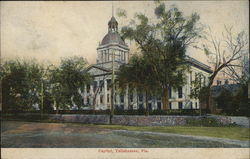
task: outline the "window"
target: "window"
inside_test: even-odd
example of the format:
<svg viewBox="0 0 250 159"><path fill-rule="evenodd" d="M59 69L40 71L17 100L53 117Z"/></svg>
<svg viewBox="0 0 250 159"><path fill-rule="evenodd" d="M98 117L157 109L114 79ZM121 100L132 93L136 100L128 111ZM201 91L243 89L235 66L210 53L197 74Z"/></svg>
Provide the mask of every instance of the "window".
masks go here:
<svg viewBox="0 0 250 159"><path fill-rule="evenodd" d="M100 59L103 63L103 52L101 50L100 56L101 54Z"/></svg>
<svg viewBox="0 0 250 159"><path fill-rule="evenodd" d="M229 82L227 78L225 81L225 84L229 84Z"/></svg>
<svg viewBox="0 0 250 159"><path fill-rule="evenodd" d="M198 107L198 105L196 101L195 104L196 110Z"/></svg>
<svg viewBox="0 0 250 159"><path fill-rule="evenodd" d="M157 110L161 110L161 102L157 102Z"/></svg>
<svg viewBox="0 0 250 159"><path fill-rule="evenodd" d="M114 83L116 84L114 84L115 88L116 91L118 87L118 83L116 78Z"/></svg>
<svg viewBox="0 0 250 159"><path fill-rule="evenodd" d="M97 87L97 81L94 81L94 93L96 91Z"/></svg>
<svg viewBox="0 0 250 159"><path fill-rule="evenodd" d="M127 61L127 54L128 53L124 52L124 60Z"/></svg>
<svg viewBox="0 0 250 159"><path fill-rule="evenodd" d="M182 110L183 104L182 102L178 102L178 106L180 110L181 108Z"/></svg>
<svg viewBox="0 0 250 159"><path fill-rule="evenodd" d="M87 93L91 92L90 91L90 85L87 85Z"/></svg>
<svg viewBox="0 0 250 159"><path fill-rule="evenodd" d="M142 102L143 100L143 95L141 94L139 94L139 101Z"/></svg>
<svg viewBox="0 0 250 159"><path fill-rule="evenodd" d="M124 103L124 96L122 95L120 95L120 102L123 103Z"/></svg>
<svg viewBox="0 0 250 159"><path fill-rule="evenodd" d="M170 86L168 90L169 98L172 98L172 91Z"/></svg>
<svg viewBox="0 0 250 159"><path fill-rule="evenodd" d="M195 73L195 80L198 80L198 73Z"/></svg>
<svg viewBox="0 0 250 159"><path fill-rule="evenodd" d="M111 102L109 100L110 98L108 93L107 96L107 103Z"/></svg>
<svg viewBox="0 0 250 159"><path fill-rule="evenodd" d="M123 61L124 55L122 51L121 52L121 61Z"/></svg>
<svg viewBox="0 0 250 159"><path fill-rule="evenodd" d="M221 81L217 80L217 85L221 85Z"/></svg>
<svg viewBox="0 0 250 159"><path fill-rule="evenodd" d="M133 102L133 94L130 94L130 102Z"/></svg>
<svg viewBox="0 0 250 159"><path fill-rule="evenodd" d="M143 104L139 104L139 110L143 110Z"/></svg>
<svg viewBox="0 0 250 159"><path fill-rule="evenodd" d="M192 107L193 103L191 101L190 104L190 108L193 109L193 105Z"/></svg>
<svg viewBox="0 0 250 159"><path fill-rule="evenodd" d="M107 62L112 60L109 59L113 57L111 56L110 56L108 52L106 52L107 56Z"/></svg>
<svg viewBox="0 0 250 159"><path fill-rule="evenodd" d="M178 98L182 98L183 94L182 91L182 87L179 87L178 90Z"/></svg>
<svg viewBox="0 0 250 159"><path fill-rule="evenodd" d="M104 62L107 62L107 54L104 52L103 51L104 57Z"/></svg>
<svg viewBox="0 0 250 159"><path fill-rule="evenodd" d="M152 104L150 102L148 105L150 112L152 109Z"/></svg>
<svg viewBox="0 0 250 159"><path fill-rule="evenodd" d="M103 95L101 95L100 98L100 103L103 104Z"/></svg>
<svg viewBox="0 0 250 159"><path fill-rule="evenodd" d="M100 92L102 92L103 84L103 80L102 80L100 81L99 82L99 86Z"/></svg>
<svg viewBox="0 0 250 159"><path fill-rule="evenodd" d="M111 50L109 53L109 61L112 61L113 56L113 52Z"/></svg>
<svg viewBox="0 0 250 159"><path fill-rule="evenodd" d="M172 104L173 103L169 102L169 108L172 109Z"/></svg>
<svg viewBox="0 0 250 159"><path fill-rule="evenodd" d="M121 59L121 53L122 52L119 51L115 52L114 57L115 60L120 61Z"/></svg>
<svg viewBox="0 0 250 159"><path fill-rule="evenodd" d="M190 72L190 83L192 83L192 72Z"/></svg>
<svg viewBox="0 0 250 159"><path fill-rule="evenodd" d="M125 55L126 57L125 52L122 52L122 56L123 54L122 58L123 56L122 60L125 61Z"/></svg>
<svg viewBox="0 0 250 159"><path fill-rule="evenodd" d="M90 102L89 98L87 98L87 99L87 103L89 106Z"/></svg>
<svg viewBox="0 0 250 159"><path fill-rule="evenodd" d="M111 86L111 79L107 79L107 88L108 92Z"/></svg>

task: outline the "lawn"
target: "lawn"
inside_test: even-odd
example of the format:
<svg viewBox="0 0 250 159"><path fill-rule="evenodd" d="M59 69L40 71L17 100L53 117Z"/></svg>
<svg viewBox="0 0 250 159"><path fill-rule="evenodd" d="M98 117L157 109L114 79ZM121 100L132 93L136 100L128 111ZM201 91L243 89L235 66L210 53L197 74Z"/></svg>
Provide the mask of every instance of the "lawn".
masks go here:
<svg viewBox="0 0 250 159"><path fill-rule="evenodd" d="M203 136L214 137L231 139L242 140L249 140L249 129L247 128L233 127L208 127L180 126L163 126L145 127L131 126L113 125L91 125L97 127L104 128L120 130L142 131L159 132L166 133L170 133L186 135Z"/></svg>

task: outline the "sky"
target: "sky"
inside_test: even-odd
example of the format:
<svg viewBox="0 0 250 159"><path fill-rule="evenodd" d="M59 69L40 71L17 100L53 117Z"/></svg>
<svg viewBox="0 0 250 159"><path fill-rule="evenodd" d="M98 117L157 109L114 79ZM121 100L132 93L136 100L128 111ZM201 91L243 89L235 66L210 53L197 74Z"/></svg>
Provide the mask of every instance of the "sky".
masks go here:
<svg viewBox="0 0 250 159"><path fill-rule="evenodd" d="M97 52L96 49L99 43L108 31L108 22L112 15L112 1L106 1L102 2L96 1L28 1L25 2L9 1L0 2L1 6L1 57L2 61L17 58L36 59L40 62L46 64L53 63L57 65L62 57L77 56L85 57L90 64L95 64ZM249 36L249 1L164 1L168 9L172 4L177 7L187 16L196 11L200 16L200 23L210 27L214 35L220 38L225 25L232 26L235 33L245 30ZM152 19L155 19L154 14L154 10L155 6L153 1L113 1L115 15L118 8L126 10L127 14L127 18L116 17L120 27L128 24L130 20L134 18L134 14L138 12L143 13ZM202 62L207 64L207 59L205 55L202 51L193 49L188 49L187 54ZM131 42L126 41L130 48L131 53L135 52L135 47Z"/></svg>

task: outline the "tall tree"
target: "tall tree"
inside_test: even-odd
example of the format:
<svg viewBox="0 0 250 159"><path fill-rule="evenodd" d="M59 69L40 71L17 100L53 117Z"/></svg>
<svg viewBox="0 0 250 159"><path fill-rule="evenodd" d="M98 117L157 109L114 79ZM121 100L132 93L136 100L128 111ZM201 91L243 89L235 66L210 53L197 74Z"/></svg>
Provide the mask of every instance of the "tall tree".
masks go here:
<svg viewBox="0 0 250 159"><path fill-rule="evenodd" d="M155 85L161 92L163 105L163 109L168 109L169 102L168 91L170 87L176 89L181 86L185 83L185 76L184 72L188 69L188 65L185 61L186 48L196 41L196 39L200 37L199 34L201 32L201 28L198 25L199 16L194 12L190 17L184 17L182 12L175 7L173 7L167 10L164 3L158 3L155 9L155 13L157 20L155 23L151 22L150 24L148 17L142 14L136 14L136 18L139 22L132 21L130 26L123 27L122 30L123 38L127 38L135 41L144 57L148 62L152 71L151 75L154 81L156 81L157 85Z"/></svg>
<svg viewBox="0 0 250 159"><path fill-rule="evenodd" d="M210 61L209 61L212 66L212 71L213 71L210 77L209 76L208 90L211 90L211 88L215 79L221 71L229 75L229 78L237 78L241 76L237 73L239 73L239 68L242 68L241 61L243 56L248 53L247 50L248 39L246 33L243 31L239 33L235 34L232 31L232 27L226 27L225 25L225 33L222 33L223 39L219 39L215 36L212 33L210 27L207 35L206 42L203 46L204 51L209 58ZM210 92L207 98L207 109L213 109L210 106L211 97ZM240 72L241 75L243 73L241 72Z"/></svg>
<svg viewBox="0 0 250 159"><path fill-rule="evenodd" d="M60 65L57 67L53 67L49 70L50 74L51 90L50 90L53 96L56 107L63 106L60 108L67 109L66 105L70 106L71 109L75 104L77 107L77 109L81 109L83 105L82 101L83 101L81 96L79 92L79 88L83 93L82 87L87 84L89 84L92 80L90 74L85 71L87 65L87 61L82 57L81 57L73 56L75 57L71 57L62 59Z"/></svg>
<svg viewBox="0 0 250 159"><path fill-rule="evenodd" d="M129 87L131 92L135 91L135 90L139 93L145 93L145 102L146 100L145 106L146 110L145 111L145 115L149 115L149 105L148 100L150 95L156 94L156 88L155 90L156 81L151 77L152 70L151 66L148 62L143 56L133 55L130 59L129 64L125 65L122 65L119 70L117 80L119 84L120 88L122 88L123 91Z"/></svg>
<svg viewBox="0 0 250 159"><path fill-rule="evenodd" d="M39 92L41 84L41 79L43 75L43 66L38 64L35 60L23 60L18 59L14 60L7 61L2 65L1 72L2 87L3 105L3 111L14 110L21 111L25 111L34 110L34 104L39 103Z"/></svg>

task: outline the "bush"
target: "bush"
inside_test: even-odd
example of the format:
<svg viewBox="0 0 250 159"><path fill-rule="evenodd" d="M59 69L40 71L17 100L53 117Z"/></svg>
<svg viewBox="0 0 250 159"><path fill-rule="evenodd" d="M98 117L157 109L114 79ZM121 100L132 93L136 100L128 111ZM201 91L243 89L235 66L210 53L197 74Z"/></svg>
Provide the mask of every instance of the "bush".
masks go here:
<svg viewBox="0 0 250 159"><path fill-rule="evenodd" d="M182 109L178 110L154 110L150 111L150 115L181 115L196 116L200 115L200 110L193 110L185 109ZM110 114L110 110L70 110L60 110L59 109L58 114L94 114L98 115L99 114L108 115ZM114 112L115 115L145 115L145 109L133 110L127 110L115 109ZM40 114L40 112L39 110L35 111L16 111L12 110L14 111L2 112L5 114L18 114L31 113L35 113ZM44 114L56 114L56 110L50 110L44 111ZM206 109L202 110L202 115L206 114L208 112L205 110Z"/></svg>
<svg viewBox="0 0 250 159"><path fill-rule="evenodd" d="M223 124L222 124L217 120L213 118L207 118L203 117L205 118L195 119L187 119L187 125L194 126L203 126L210 127L219 126L223 126Z"/></svg>

